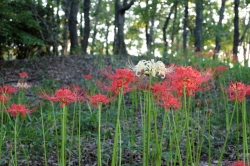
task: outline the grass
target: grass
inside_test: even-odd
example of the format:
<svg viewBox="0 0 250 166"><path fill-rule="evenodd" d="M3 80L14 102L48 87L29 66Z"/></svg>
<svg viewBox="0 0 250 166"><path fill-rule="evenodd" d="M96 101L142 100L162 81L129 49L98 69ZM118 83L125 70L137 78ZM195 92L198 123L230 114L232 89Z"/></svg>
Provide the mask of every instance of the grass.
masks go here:
<svg viewBox="0 0 250 166"><path fill-rule="evenodd" d="M7 103L2 102L0 108L3 113L3 119L1 126L1 154L0 165L50 165L54 164L69 165L92 165L96 164L103 165L197 165L202 161L210 165L217 160L220 166L225 161L241 160L249 163L248 149L250 118L249 112L240 112L249 109L248 96L244 105L236 104L229 100L225 91L228 87L230 81L241 81L246 85L250 83L249 68L235 63L233 67L229 67L229 61L212 61L210 57L199 56L195 58L190 50L190 61L184 64L182 57L177 54L174 58L170 58L165 64L175 63L181 66L192 66L199 71L223 65L228 69L219 75L215 75L211 81L213 87L207 91L197 92L194 96L186 97L182 101L182 107L176 110L162 108L153 98L151 92L137 88L132 91L118 97L100 88L96 83L99 79L102 83L109 84L110 80L102 76L100 72L98 77L94 77L90 80L82 80L78 84L87 94L81 103L68 103L67 108L57 103L53 103L40 98L39 93L41 89L51 94L61 87L61 82L50 79L42 80L40 85L23 91L19 91L11 95L11 99ZM15 122L15 117L7 118L5 110L13 103L24 104L35 111L23 118L19 117L16 134L10 122ZM98 119L98 107L93 107L87 98L97 93L102 93L113 99L111 102L102 106L101 119ZM99 67L98 58L93 60L97 71L108 67L103 63ZM124 68L126 64L121 64L112 57L113 64L120 64L115 68ZM161 77L152 78L152 84L161 81ZM97 153L98 142L101 142L101 152ZM67 117L62 115L62 111L67 109ZM16 152L13 150L16 137ZM134 63L145 57L139 57ZM100 127L97 124L101 121ZM120 114L116 113L118 109Z"/></svg>

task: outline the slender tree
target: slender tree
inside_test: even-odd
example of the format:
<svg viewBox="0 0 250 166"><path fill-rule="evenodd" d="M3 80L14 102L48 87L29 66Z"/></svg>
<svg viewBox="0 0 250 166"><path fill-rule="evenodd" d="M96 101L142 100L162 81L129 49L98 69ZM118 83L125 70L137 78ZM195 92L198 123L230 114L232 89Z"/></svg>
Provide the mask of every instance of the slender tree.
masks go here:
<svg viewBox="0 0 250 166"><path fill-rule="evenodd" d="M110 25L109 20L106 19L106 25L105 38L106 43L105 52L106 55L109 55L109 47L108 38L109 34L110 30L109 32Z"/></svg>
<svg viewBox="0 0 250 166"><path fill-rule="evenodd" d="M128 1L127 0L123 0L123 4L121 4L121 0L116 0L115 3L115 21L114 38L114 47L113 45L114 50L114 54L123 55L127 55L127 53L124 36L124 32L125 18L125 12L130 9L133 4L134 4L135 0L131 0L128 4Z"/></svg>
<svg viewBox="0 0 250 166"><path fill-rule="evenodd" d="M170 18L173 12L177 7L178 1L175 1L173 5L171 6L170 11L167 17L166 18L165 23L164 21L164 25L162 29L163 33L164 50L164 54L166 53L168 45L166 33L166 30L169 24Z"/></svg>
<svg viewBox="0 0 250 166"><path fill-rule="evenodd" d="M187 58L186 55L187 57L186 53L187 45L187 39L188 33L187 29L188 25L188 0L185 0L184 3L184 13L183 28L183 50L185 58Z"/></svg>
<svg viewBox="0 0 250 166"><path fill-rule="evenodd" d="M177 14L177 4L174 9L174 17L172 27L171 40L172 43L174 43L174 36L177 31L178 30L175 30L179 28L176 28Z"/></svg>
<svg viewBox="0 0 250 166"><path fill-rule="evenodd" d="M239 0L234 0L234 36L233 47L233 51L234 59L237 60L238 49L239 43L239 34L240 36L239 31L239 2L240 4Z"/></svg>
<svg viewBox="0 0 250 166"><path fill-rule="evenodd" d="M77 26L77 16L79 9L79 0L72 0L70 12L69 17L69 33L71 45L70 49L70 53L73 54L74 54L76 50L78 47L78 43Z"/></svg>
<svg viewBox="0 0 250 166"><path fill-rule="evenodd" d="M96 6L96 10L94 15L95 17L95 22L93 32L92 42L91 47L91 53L92 55L94 51L95 39L96 41L97 27L99 19L100 9L101 4L101 0L98 0L98 2Z"/></svg>
<svg viewBox="0 0 250 166"><path fill-rule="evenodd" d="M62 36L63 36L62 50L61 54L64 55L68 54L67 53L68 43L68 39L69 23L69 18L71 6L71 0L64 0L63 3L63 9L65 14L64 15L64 27Z"/></svg>
<svg viewBox="0 0 250 166"><path fill-rule="evenodd" d="M195 6L196 12L196 24L194 32L194 36L195 42L194 44L196 48L197 53L198 52L202 51L202 30L203 14L202 16L203 8L203 0L196 0L196 8Z"/></svg>
<svg viewBox="0 0 250 166"><path fill-rule="evenodd" d="M84 0L83 6L84 18L84 29L83 40L81 41L82 49L83 54L87 54L88 41L90 33L90 20L89 16L90 10L90 0Z"/></svg>
<svg viewBox="0 0 250 166"><path fill-rule="evenodd" d="M144 16L145 24L146 24L145 29L146 38L147 52L148 55L153 55L154 51L152 47L154 42L153 37L154 39L154 29L156 13L157 5L159 3L158 0L155 0L151 1L151 4L149 4L149 0L146 0L146 8L145 12L147 12L146 17L147 15L146 19Z"/></svg>
<svg viewBox="0 0 250 166"><path fill-rule="evenodd" d="M215 43L216 44L215 47L215 52L219 52L221 47L220 44L220 34L222 27L222 21L224 17L225 5L225 4L227 0L222 0L221 2L221 6L219 12L219 21L217 27L218 27L217 29ZM214 60L216 58L216 54L214 54L213 57Z"/></svg>

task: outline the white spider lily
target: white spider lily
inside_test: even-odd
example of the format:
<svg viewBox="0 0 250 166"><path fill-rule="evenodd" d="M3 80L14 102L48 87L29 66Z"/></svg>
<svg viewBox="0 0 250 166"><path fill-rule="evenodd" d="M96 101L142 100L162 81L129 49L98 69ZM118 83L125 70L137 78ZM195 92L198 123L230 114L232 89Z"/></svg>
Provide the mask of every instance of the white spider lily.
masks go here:
<svg viewBox="0 0 250 166"><path fill-rule="evenodd" d="M138 62L138 64L134 66L130 61L129 68L130 68L135 72L137 76L141 76L139 75L143 72L145 74L150 74L154 77L155 77L157 73L162 78L164 78L166 73L170 73L174 71L174 67L172 66L168 68L165 67L164 63L160 61L154 62L154 59L151 59L151 61L142 60Z"/></svg>
<svg viewBox="0 0 250 166"><path fill-rule="evenodd" d="M18 82L16 86L14 87L27 89L31 87L31 85L26 83L27 82Z"/></svg>

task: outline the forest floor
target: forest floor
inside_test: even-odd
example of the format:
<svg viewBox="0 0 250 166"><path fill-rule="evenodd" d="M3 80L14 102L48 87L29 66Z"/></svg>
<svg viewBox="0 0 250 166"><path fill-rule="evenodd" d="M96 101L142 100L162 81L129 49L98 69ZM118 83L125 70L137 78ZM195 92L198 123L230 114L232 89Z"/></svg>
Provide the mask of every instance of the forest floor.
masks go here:
<svg viewBox="0 0 250 166"><path fill-rule="evenodd" d="M94 77L98 78L100 74L100 69L97 67L99 62L104 67L110 66L114 67L121 67L119 68L125 67L126 63L128 59L127 57L122 58L119 62L115 60L112 63L112 59L108 57L102 58L104 59L99 60L94 57L90 56L86 56L72 55L73 56L57 57L45 57L29 59L20 60L0 61L0 85L7 84L14 85L19 81L19 77L18 73L23 71L28 72L29 76L27 82L34 86L40 85L44 80L53 78L56 81L60 82L60 85L63 86L75 85L82 81L85 74L90 74ZM95 154L93 145L89 145L89 150L86 150L86 152L90 152L92 154L90 156ZM232 162L231 163L232 158L224 161L223 164L225 166L230 166ZM207 161L201 161L199 166L208 166ZM218 161L214 160L210 166L216 166ZM91 163L86 163L86 165L96 165L96 161Z"/></svg>
<svg viewBox="0 0 250 166"><path fill-rule="evenodd" d="M95 74L94 62L93 57L89 56L85 56L71 55L72 56L54 57L45 57L29 59L20 60L0 61L0 79L1 77L0 84L7 83L9 84L18 82L19 77L18 73L23 71L28 72L29 76L27 81L34 85L40 84L43 79L49 79L53 78L55 80L59 80L64 85L70 85L78 82L83 79L83 75L88 74ZM109 60L105 60L106 65L111 65Z"/></svg>

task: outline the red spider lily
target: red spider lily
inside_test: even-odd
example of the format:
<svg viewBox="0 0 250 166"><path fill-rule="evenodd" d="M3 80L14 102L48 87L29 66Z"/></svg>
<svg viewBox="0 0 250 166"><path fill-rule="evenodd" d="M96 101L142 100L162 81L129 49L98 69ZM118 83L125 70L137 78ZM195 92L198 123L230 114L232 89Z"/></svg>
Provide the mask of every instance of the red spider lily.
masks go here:
<svg viewBox="0 0 250 166"><path fill-rule="evenodd" d="M18 73L21 78L24 78L28 76L28 73L26 72L21 72L19 73Z"/></svg>
<svg viewBox="0 0 250 166"><path fill-rule="evenodd" d="M103 74L107 77L112 81L110 86L103 85L101 82L98 82L98 85L103 88L103 89L108 90L114 93L114 94L118 94L122 89L124 94L129 91L133 90L134 89L129 87L130 83L135 82L136 80L134 73L131 70L127 69L117 69L115 73L111 73L111 74L105 70L104 69Z"/></svg>
<svg viewBox="0 0 250 166"><path fill-rule="evenodd" d="M53 96L51 96L43 92L40 96L45 99L50 100L48 101L59 102L61 103L61 106L67 106L68 104L68 103L72 102L76 102L81 100L83 98L76 93L77 92L73 92L68 88L62 88L60 89L55 91L55 95Z"/></svg>
<svg viewBox="0 0 250 166"><path fill-rule="evenodd" d="M169 87L168 83L165 81L161 83L155 83L155 84L151 86L151 90L154 96L154 97L156 100L161 96L167 93L169 93L170 90Z"/></svg>
<svg viewBox="0 0 250 166"><path fill-rule="evenodd" d="M178 101L179 100L172 95L174 94L169 93L165 93L156 100L157 103L162 106L167 110L170 110L168 109L172 108L176 110L180 108L181 107L181 103Z"/></svg>
<svg viewBox="0 0 250 166"><path fill-rule="evenodd" d="M246 88L246 95L250 95L250 85L247 85Z"/></svg>
<svg viewBox="0 0 250 166"><path fill-rule="evenodd" d="M179 109L181 105L177 98L174 97L173 94L170 93L170 89L168 84L166 81L162 83L157 83L152 86L151 89L151 90L153 94L154 98L158 104L162 106L167 110L171 108L178 109Z"/></svg>
<svg viewBox="0 0 250 166"><path fill-rule="evenodd" d="M129 87L129 84L124 84L123 80L115 80L113 81L112 81L110 86L107 86L103 84L100 82L98 82L98 85L105 90L110 91L116 95L120 93L118 92L122 92L120 91L123 90L123 94L124 94L130 91L134 90L134 88Z"/></svg>
<svg viewBox="0 0 250 166"><path fill-rule="evenodd" d="M0 94L0 102L5 102L9 100L9 98L4 94Z"/></svg>
<svg viewBox="0 0 250 166"><path fill-rule="evenodd" d="M105 104L111 101L111 99L108 99L105 95L101 94L98 94L91 96L89 100L90 103L95 107L97 105L99 105L103 103Z"/></svg>
<svg viewBox="0 0 250 166"><path fill-rule="evenodd" d="M84 78L89 80L92 79L92 76L88 74L83 76L85 77Z"/></svg>
<svg viewBox="0 0 250 166"><path fill-rule="evenodd" d="M5 85L2 87L0 87L0 93L7 94L12 94L16 92L17 90L17 89L9 85Z"/></svg>
<svg viewBox="0 0 250 166"><path fill-rule="evenodd" d="M171 94L166 95L168 96L164 96L165 100L164 101L163 107L167 110L171 108L172 108L176 110L180 108L181 107L181 103L179 102L177 98L176 98Z"/></svg>
<svg viewBox="0 0 250 166"><path fill-rule="evenodd" d="M194 95L196 91L201 90L200 88L202 84L202 83L206 83L210 80L212 76L211 71L210 73L208 69L207 71L202 73L194 69L191 68L193 67L180 67L176 68L174 73L168 74L167 75L168 78L170 83L173 88L173 90L175 90L179 96L182 96L183 92L183 89L185 89L186 93L188 96L192 95L192 96Z"/></svg>
<svg viewBox="0 0 250 166"><path fill-rule="evenodd" d="M230 100L236 100L241 102L244 97L245 99L246 93L246 87L243 83L239 82L235 82L235 83L230 82L230 84L228 90L228 95Z"/></svg>
<svg viewBox="0 0 250 166"><path fill-rule="evenodd" d="M234 166L248 166L242 161L236 161L231 165Z"/></svg>
<svg viewBox="0 0 250 166"><path fill-rule="evenodd" d="M77 85L71 85L70 88L73 93L76 93L76 96L78 96L78 99L79 101L84 99L85 95L86 97L85 90L84 89Z"/></svg>
<svg viewBox="0 0 250 166"><path fill-rule="evenodd" d="M19 104L12 104L10 108L5 111L7 112L11 115L10 116L15 117L19 114L22 114L21 118L22 117L23 117L27 114L28 114L32 112L24 107L26 106Z"/></svg>
<svg viewBox="0 0 250 166"><path fill-rule="evenodd" d="M206 70L201 72L201 75L199 79L200 79L202 83L206 83L210 81L212 78L214 74L214 70L213 70L209 68L207 69Z"/></svg>
<svg viewBox="0 0 250 166"><path fill-rule="evenodd" d="M220 74L227 70L227 68L226 67L221 65L222 66L218 66L216 69L217 73Z"/></svg>
<svg viewBox="0 0 250 166"><path fill-rule="evenodd" d="M103 74L107 77L112 80L123 80L124 84L129 84L131 82L135 82L136 80L134 73L131 70L127 69L116 69L116 72L114 73L110 73L106 70L103 71Z"/></svg>

